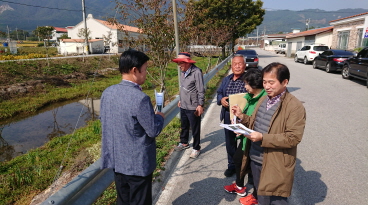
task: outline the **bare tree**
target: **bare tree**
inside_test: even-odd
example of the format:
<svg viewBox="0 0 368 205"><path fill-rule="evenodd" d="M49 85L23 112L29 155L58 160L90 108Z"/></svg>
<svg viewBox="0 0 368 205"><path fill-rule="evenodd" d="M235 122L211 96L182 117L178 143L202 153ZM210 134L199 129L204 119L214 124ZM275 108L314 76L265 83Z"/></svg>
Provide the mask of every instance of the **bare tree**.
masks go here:
<svg viewBox="0 0 368 205"><path fill-rule="evenodd" d="M174 30L171 0L128 0L122 1L116 0L117 7L121 16L122 21L129 25L139 27L141 35L137 38L130 38L128 40L129 46L140 50L144 50L150 57L152 61L152 66L156 69L151 69L148 74L160 88L160 93L166 89L165 83L167 67L173 56L174 44ZM127 36L131 35L123 27L119 29L125 32Z"/></svg>
<svg viewBox="0 0 368 205"><path fill-rule="evenodd" d="M86 29L82 28L80 30L79 28L77 35L79 38L86 39L90 40L91 39L90 34L91 36L91 32L89 28ZM88 54L89 50L88 42L85 42L88 44L84 46L86 47L83 46L83 51L84 49L86 50L85 53Z"/></svg>

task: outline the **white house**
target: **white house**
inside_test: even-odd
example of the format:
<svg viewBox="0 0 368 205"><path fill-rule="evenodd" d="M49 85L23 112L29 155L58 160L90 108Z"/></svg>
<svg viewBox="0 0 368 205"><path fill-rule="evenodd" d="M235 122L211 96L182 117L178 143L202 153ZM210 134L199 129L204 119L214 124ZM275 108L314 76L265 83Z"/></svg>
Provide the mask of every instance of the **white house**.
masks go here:
<svg viewBox="0 0 368 205"><path fill-rule="evenodd" d="M129 48L129 42L133 39L137 39L140 34L138 28L121 24L112 24L107 21L97 19L93 18L92 14L89 14L86 20L87 28L90 32L89 39L100 39L104 42L104 46L109 49L109 53L121 53ZM85 37L77 35L81 29L84 29L84 23L83 21L72 27L67 27L68 35L71 39L82 39ZM127 36L125 32L129 33Z"/></svg>
<svg viewBox="0 0 368 205"><path fill-rule="evenodd" d="M60 44L58 48L59 53L63 55L78 54L85 54L87 50L85 46L85 40L83 39L60 39ZM104 43L102 39L92 39L88 40L88 45L90 49L90 53L93 54L100 54L104 52Z"/></svg>
<svg viewBox="0 0 368 205"><path fill-rule="evenodd" d="M286 55L287 57L291 57L295 54L297 50L301 49L302 47L306 45L317 44L322 44L331 47L332 43L332 38L333 26L328 27L320 28L305 31L296 33L290 33L286 35L287 43L287 48Z"/></svg>
<svg viewBox="0 0 368 205"><path fill-rule="evenodd" d="M353 50L356 48L368 46L368 12L363 13L351 16L330 21L330 25L334 25L333 38L332 47L338 49L342 49Z"/></svg>
<svg viewBox="0 0 368 205"><path fill-rule="evenodd" d="M55 41L63 35L68 33L66 28L54 27L54 29L52 33L52 38L49 40Z"/></svg>

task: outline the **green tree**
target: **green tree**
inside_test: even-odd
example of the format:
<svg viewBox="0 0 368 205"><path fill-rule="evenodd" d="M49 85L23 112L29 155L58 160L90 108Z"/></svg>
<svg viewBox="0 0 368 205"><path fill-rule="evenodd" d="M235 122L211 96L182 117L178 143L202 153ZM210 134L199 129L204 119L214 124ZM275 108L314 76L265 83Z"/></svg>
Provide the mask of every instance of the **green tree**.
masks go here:
<svg viewBox="0 0 368 205"><path fill-rule="evenodd" d="M41 27L36 27L38 28L34 31L35 35L42 39L45 43L45 47L48 47L50 38L52 37L52 33L54 29L54 27L50 26L39 26ZM47 44L46 42L47 40Z"/></svg>
<svg viewBox="0 0 368 205"><path fill-rule="evenodd" d="M67 36L69 35L65 33L61 35L58 39L58 40L61 39L69 39L71 38Z"/></svg>
<svg viewBox="0 0 368 205"><path fill-rule="evenodd" d="M34 31L35 35L36 35L44 41L44 45L46 49L46 53L47 63L50 68L50 63L48 57L49 57L48 52L49 45L49 41L52 36L53 30L54 32L54 27L52 26L43 26L39 27L36 27L38 28Z"/></svg>
<svg viewBox="0 0 368 205"><path fill-rule="evenodd" d="M252 32L256 27L262 23L265 12L263 8L262 10L263 2L260 0L252 1L254 0L233 0L229 1L219 0L198 0L200 1L190 0L194 2L195 15L194 26L203 25L203 22L212 22L211 27L220 28L228 28L231 33L230 39L231 45L234 45L236 39L247 34ZM222 47L223 57L225 54L225 46L227 42L223 41L220 45ZM207 28L204 24L203 28L206 29Z"/></svg>

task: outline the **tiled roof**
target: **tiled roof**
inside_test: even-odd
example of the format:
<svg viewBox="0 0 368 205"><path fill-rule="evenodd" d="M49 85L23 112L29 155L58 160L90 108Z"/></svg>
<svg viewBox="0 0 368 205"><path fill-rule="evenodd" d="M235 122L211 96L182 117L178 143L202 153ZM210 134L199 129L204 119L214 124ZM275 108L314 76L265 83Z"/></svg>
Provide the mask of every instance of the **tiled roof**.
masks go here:
<svg viewBox="0 0 368 205"><path fill-rule="evenodd" d="M66 28L54 27L55 30L59 32L63 32L67 33L67 29Z"/></svg>
<svg viewBox="0 0 368 205"><path fill-rule="evenodd" d="M135 32L140 32L139 28L126 25L120 24L111 24L110 22L102 20L96 19L95 20L97 21L112 29L121 29L121 28L126 31Z"/></svg>
<svg viewBox="0 0 368 205"><path fill-rule="evenodd" d="M297 33L290 33L286 35L286 38L292 38L306 36L314 35L327 32L332 32L333 28L333 26L328 26L330 27L319 28L310 30Z"/></svg>
<svg viewBox="0 0 368 205"><path fill-rule="evenodd" d="M264 35L260 35L262 36L266 36L268 38L284 38L288 35L286 34L268 34Z"/></svg>
<svg viewBox="0 0 368 205"><path fill-rule="evenodd" d="M61 39L62 42L72 42L81 43L85 42L85 39ZM104 39L92 39L88 40L88 42L92 42L101 41Z"/></svg>
<svg viewBox="0 0 368 205"><path fill-rule="evenodd" d="M364 12L366 13L363 13L351 16L338 19L330 21L331 22L329 23L338 21L351 18L359 16L368 14L368 12Z"/></svg>

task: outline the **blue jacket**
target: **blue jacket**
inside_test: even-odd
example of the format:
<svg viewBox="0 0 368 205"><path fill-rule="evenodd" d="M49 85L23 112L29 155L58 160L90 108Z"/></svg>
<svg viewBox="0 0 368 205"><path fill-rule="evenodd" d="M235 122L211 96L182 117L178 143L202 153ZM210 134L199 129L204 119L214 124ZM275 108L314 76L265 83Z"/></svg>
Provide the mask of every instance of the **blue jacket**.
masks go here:
<svg viewBox="0 0 368 205"><path fill-rule="evenodd" d="M226 90L231 79L233 78L234 74L230 74L223 79L221 84L217 91L217 104L221 106L220 121L222 121L225 117L225 112L226 108L221 104L221 99L224 97L229 97L226 94Z"/></svg>
<svg viewBox="0 0 368 205"><path fill-rule="evenodd" d="M156 146L155 137L157 137L163 128L164 119L159 115L155 114L149 97L134 84L124 80L120 83L109 87L103 92L101 99L101 104L100 117L102 125L102 168L113 168L115 172L129 175L142 176L146 176L152 173L156 167Z"/></svg>

